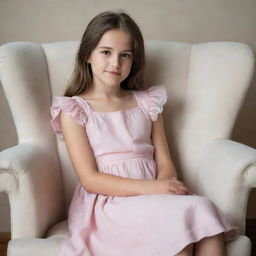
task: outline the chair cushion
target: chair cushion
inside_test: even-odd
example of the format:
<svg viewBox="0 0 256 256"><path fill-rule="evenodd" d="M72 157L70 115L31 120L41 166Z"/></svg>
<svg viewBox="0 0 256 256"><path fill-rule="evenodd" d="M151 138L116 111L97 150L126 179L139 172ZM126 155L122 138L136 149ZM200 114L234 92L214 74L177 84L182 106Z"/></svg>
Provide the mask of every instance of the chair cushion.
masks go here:
<svg viewBox="0 0 256 256"><path fill-rule="evenodd" d="M69 232L68 233L67 221L62 221L51 228L47 233L45 239L37 238L29 238L13 239L9 241L8 246L8 256L55 256L59 255L62 243L68 236Z"/></svg>
<svg viewBox="0 0 256 256"><path fill-rule="evenodd" d="M241 235L234 240L226 243L226 255L229 256L250 256L251 254L251 242L249 238L245 236Z"/></svg>

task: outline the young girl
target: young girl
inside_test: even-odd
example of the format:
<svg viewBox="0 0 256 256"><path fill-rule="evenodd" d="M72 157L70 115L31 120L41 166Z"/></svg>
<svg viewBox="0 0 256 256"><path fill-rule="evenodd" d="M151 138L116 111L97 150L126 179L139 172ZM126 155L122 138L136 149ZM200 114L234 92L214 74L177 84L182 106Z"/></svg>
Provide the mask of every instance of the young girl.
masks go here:
<svg viewBox="0 0 256 256"><path fill-rule="evenodd" d="M203 196L193 195L185 185L177 179L177 174L170 155L165 135L162 115L163 107L167 100L167 93L164 85L155 85L145 90L143 82L144 56L144 44L140 30L136 24L126 13L105 12L96 16L89 24L84 33L77 55L73 77L64 95L54 97L51 109L52 118L51 123L58 137L65 142L71 160L79 180L69 210L68 225L70 236L63 244L61 256L171 256L175 255L216 256L224 256L224 242L234 239L237 234L237 228L230 225L223 215L210 200Z"/></svg>

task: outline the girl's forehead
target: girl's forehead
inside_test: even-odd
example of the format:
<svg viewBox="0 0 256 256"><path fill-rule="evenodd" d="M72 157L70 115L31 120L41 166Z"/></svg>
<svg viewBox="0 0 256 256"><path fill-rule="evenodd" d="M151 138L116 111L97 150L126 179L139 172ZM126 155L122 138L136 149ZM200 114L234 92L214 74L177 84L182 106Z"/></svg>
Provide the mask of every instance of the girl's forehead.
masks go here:
<svg viewBox="0 0 256 256"><path fill-rule="evenodd" d="M132 41L133 41L130 35L126 32L120 29L116 29L114 30L110 30L104 33L99 42L97 46L98 47L104 47L111 48L115 49L115 48L123 50L131 50L132 45Z"/></svg>

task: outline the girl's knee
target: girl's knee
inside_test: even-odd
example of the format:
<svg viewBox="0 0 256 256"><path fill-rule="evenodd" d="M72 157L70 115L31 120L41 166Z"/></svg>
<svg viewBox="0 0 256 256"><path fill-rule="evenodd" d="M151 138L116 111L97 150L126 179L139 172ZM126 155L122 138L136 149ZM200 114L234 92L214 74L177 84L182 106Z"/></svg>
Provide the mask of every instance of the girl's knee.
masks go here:
<svg viewBox="0 0 256 256"><path fill-rule="evenodd" d="M205 237L204 239L213 240L217 240L224 241L224 232L220 232L222 233L219 233L215 235L209 237Z"/></svg>
<svg viewBox="0 0 256 256"><path fill-rule="evenodd" d="M192 256L193 254L193 244L190 244L187 246L181 251L177 254L174 256Z"/></svg>

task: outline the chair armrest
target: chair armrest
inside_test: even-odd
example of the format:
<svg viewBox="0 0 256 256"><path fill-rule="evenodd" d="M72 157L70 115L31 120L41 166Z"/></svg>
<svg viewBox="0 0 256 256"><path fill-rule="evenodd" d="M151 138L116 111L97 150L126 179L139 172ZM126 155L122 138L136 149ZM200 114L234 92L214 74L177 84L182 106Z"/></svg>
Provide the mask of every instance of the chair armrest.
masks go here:
<svg viewBox="0 0 256 256"><path fill-rule="evenodd" d="M241 234L245 234L245 227L247 204L249 195L252 188L256 186L256 150L253 148L240 143L225 139L216 139L205 149L200 166L198 168L198 177L197 175L199 186L199 194L203 194L213 201L230 220L234 222L234 224L238 226Z"/></svg>
<svg viewBox="0 0 256 256"><path fill-rule="evenodd" d="M11 232L12 238L39 237L43 237L45 233L52 225L61 220L64 210L64 203L61 177L60 173L57 153L53 149L35 144L25 143L7 149L0 152L0 192L6 192L9 197L11 220Z"/></svg>

